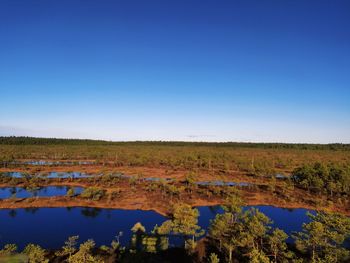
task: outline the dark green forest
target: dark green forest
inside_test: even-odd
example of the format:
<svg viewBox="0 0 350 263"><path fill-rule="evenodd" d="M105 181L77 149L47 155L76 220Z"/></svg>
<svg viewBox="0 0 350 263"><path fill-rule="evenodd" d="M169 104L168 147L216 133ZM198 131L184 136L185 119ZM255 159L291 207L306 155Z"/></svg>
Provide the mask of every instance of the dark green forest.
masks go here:
<svg viewBox="0 0 350 263"><path fill-rule="evenodd" d="M88 139L68 139L48 138L26 137L19 137L12 136L8 137L0 137L0 144L9 145L105 145L118 145L125 146L129 145L140 146L199 146L223 147L244 148L278 149L289 149L312 150L343 150L350 151L350 144L342 144L338 143L330 144L308 144L286 143L259 143L237 142L195 142L173 141L119 141L92 140Z"/></svg>

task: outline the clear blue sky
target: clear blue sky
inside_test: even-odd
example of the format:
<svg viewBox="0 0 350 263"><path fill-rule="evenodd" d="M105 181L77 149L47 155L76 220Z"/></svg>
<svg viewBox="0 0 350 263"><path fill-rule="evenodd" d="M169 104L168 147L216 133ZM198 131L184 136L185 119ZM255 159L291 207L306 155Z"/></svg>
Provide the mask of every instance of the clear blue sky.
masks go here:
<svg viewBox="0 0 350 263"><path fill-rule="evenodd" d="M22 135L48 137L97 138L115 140L160 140L300 142L350 142L350 1L326 0L254 0L229 1L211 0L141 1L62 0L58 1L36 0L0 0L0 135Z"/></svg>

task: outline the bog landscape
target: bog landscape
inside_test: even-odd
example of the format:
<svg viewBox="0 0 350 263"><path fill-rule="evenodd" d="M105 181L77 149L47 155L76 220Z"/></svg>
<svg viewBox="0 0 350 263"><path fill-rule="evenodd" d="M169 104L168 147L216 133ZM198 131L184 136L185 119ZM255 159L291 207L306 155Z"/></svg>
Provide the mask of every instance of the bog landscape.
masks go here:
<svg viewBox="0 0 350 263"><path fill-rule="evenodd" d="M303 259L311 261L315 258L346 260L349 255L347 239L350 231L350 146L342 144L324 145L253 143L128 142L124 143L86 140L44 139L17 137L1 137L0 142L1 146L0 203L2 254L13 254L24 249L24 253L36 260L59 262L114 262L118 260L125 262L175 262L179 260L186 262L223 259L231 263L233 259L243 261L255 256L259 258L257 262L282 262Z"/></svg>
<svg viewBox="0 0 350 263"><path fill-rule="evenodd" d="M350 0L50 0L0 0L0 263L350 263Z"/></svg>

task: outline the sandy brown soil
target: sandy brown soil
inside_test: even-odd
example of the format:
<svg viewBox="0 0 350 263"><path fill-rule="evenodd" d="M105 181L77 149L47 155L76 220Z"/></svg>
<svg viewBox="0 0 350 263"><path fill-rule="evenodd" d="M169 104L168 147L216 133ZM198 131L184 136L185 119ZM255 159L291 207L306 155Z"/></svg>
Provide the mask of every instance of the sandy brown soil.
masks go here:
<svg viewBox="0 0 350 263"><path fill-rule="evenodd" d="M79 186L84 187L95 186L103 188L107 193L106 197L99 201L94 201L85 199L78 197L60 197L16 199L7 199L0 201L0 208L17 208L40 207L68 207L81 206L103 208L134 209L152 210L164 215L169 214L173 203L180 202L187 203L193 206L208 206L221 204L225 203L225 199L217 196L204 196L194 192L190 194L186 192L182 193L180 198L172 197L165 195L158 191L154 192L146 192L144 182L131 187L127 180L123 180L115 185L102 187L98 184L84 180L79 181L66 179L53 179L43 183L39 186ZM295 198L292 202L288 201L277 195L267 191L254 190L247 188L241 188L241 194L244 200L247 205L270 205L285 208L302 208L337 212L350 215L350 208L335 205L329 206L328 205L316 206L314 201L315 197L301 190L294 190L293 194ZM117 190L119 193L115 198L111 199L109 194ZM5 187L9 185L1 183L0 187ZM26 186L22 183L15 186L21 186Z"/></svg>
<svg viewBox="0 0 350 263"><path fill-rule="evenodd" d="M80 198L57 197L45 198L37 198L13 200L0 200L0 208L48 207L55 207L82 206L106 208L136 209L153 210L163 214L170 213L171 202L183 202L188 203L194 206L202 206L222 204L226 201L218 196L204 196L196 193L188 194L189 193L182 194L180 199L173 198L169 199L159 192L147 192L145 189L147 182L140 182L135 186L131 186L128 180L122 180L116 184L111 184L100 182L98 178L93 179L50 179L39 181L40 186L47 186L51 185L64 186L78 186L85 187L94 186L102 188L108 193L118 190L120 192L116 198L112 200L106 198L99 201L91 201ZM175 184L184 185L180 182L185 179L189 172L186 170L172 170L160 167L135 167L125 166L117 167L109 164L103 165L90 164L86 165L65 165L51 166L43 165L39 166L35 165L18 165L10 167L4 167L0 168L0 172L26 172L32 174L54 172L80 172L89 174L114 173L121 173L142 178L156 177L159 178L169 178L175 180ZM286 196L293 196L293 201L288 201L278 194L259 189L241 188L242 195L247 205L270 205L287 208L296 208L319 209L329 211L334 211L350 215L350 207L342 207L338 205L329 206L324 204L328 202L324 198L312 195L302 190L298 189L285 193ZM225 173L217 171L198 170L196 181L212 181L217 180L235 182L244 182L262 186L270 185L271 179L260 177L254 177L238 171L229 171ZM281 186L284 181L275 181L276 186ZM26 186L24 181L15 186ZM3 183L0 187L4 187L9 186L9 184ZM321 208L314 204L322 202ZM316 198L319 202L315 202Z"/></svg>

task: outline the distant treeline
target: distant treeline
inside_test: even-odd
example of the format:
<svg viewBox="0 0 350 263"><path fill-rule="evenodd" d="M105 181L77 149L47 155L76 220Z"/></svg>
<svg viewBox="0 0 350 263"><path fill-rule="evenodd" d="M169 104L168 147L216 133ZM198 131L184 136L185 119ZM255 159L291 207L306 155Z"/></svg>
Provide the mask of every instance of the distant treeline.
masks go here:
<svg viewBox="0 0 350 263"><path fill-rule="evenodd" d="M350 151L350 144L332 143L334 144L311 144L277 143L259 143L237 142L195 142L173 141L125 141L121 142L100 140L80 139L66 139L50 138L22 137L9 136L11 137L0 137L0 144L5 145L92 145L99 146L97 145L106 146L110 145L131 146L181 146L179 147L188 146L220 147L235 148L249 148L272 149L286 149L309 150L343 150Z"/></svg>

